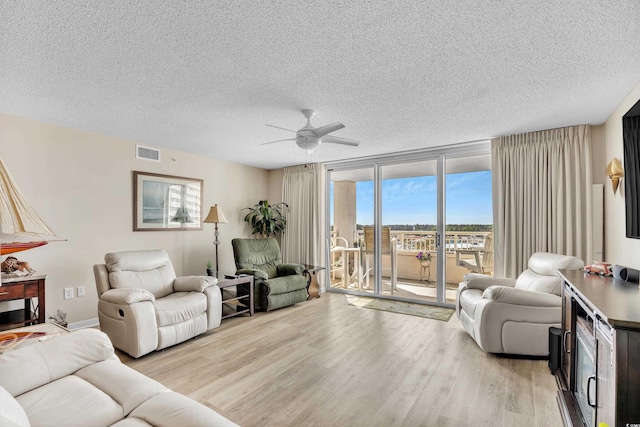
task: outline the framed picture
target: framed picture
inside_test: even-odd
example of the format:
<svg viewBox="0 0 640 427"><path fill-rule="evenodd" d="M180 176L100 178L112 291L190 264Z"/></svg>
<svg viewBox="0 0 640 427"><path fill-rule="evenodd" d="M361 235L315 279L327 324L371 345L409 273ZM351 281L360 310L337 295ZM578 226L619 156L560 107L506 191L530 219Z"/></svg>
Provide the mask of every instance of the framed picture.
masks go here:
<svg viewBox="0 0 640 427"><path fill-rule="evenodd" d="M134 222L133 231L160 231L183 230L202 230L202 213L201 202L203 195L203 180L174 176L134 171Z"/></svg>

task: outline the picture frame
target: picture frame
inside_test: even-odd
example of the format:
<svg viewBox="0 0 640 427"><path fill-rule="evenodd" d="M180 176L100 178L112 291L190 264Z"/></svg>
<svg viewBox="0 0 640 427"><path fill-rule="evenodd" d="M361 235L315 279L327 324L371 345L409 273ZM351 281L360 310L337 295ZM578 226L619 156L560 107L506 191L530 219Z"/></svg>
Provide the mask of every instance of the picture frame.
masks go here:
<svg viewBox="0 0 640 427"><path fill-rule="evenodd" d="M133 231L164 231L187 230L202 230L202 218L203 180L183 177L137 171L133 171L133 192L134 200Z"/></svg>

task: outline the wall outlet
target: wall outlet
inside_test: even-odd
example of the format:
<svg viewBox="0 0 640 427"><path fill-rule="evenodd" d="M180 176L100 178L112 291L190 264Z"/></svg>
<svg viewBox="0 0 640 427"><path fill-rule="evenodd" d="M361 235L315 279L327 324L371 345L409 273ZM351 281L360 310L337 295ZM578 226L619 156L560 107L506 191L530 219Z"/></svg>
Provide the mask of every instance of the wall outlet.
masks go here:
<svg viewBox="0 0 640 427"><path fill-rule="evenodd" d="M74 294L73 289L72 287L68 288L64 288L64 299L72 299L74 298Z"/></svg>
<svg viewBox="0 0 640 427"><path fill-rule="evenodd" d="M85 295L85 288L84 286L81 286L77 287L77 296L80 297L84 297Z"/></svg>

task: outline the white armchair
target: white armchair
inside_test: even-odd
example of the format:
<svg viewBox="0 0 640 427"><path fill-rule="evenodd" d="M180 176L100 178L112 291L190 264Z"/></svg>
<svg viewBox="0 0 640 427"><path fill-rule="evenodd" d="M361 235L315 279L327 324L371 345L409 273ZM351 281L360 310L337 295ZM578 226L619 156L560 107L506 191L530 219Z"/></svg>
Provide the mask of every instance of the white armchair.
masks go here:
<svg viewBox="0 0 640 427"><path fill-rule="evenodd" d="M462 325L484 351L491 353L502 353L541 356L548 356L548 331L550 327L560 327L562 314L561 279L557 272L558 269L582 269L585 263L576 257L542 252L537 252L529 258L528 267L517 279L505 278L495 278L475 273L465 274L465 281L459 284L456 301L456 313Z"/></svg>
<svg viewBox="0 0 640 427"><path fill-rule="evenodd" d="M220 325L222 308L220 291L216 278L204 276L191 276L177 277L167 253L163 250L142 250L105 254L105 264L93 265L99 301L98 306L98 316L101 330L107 334L115 347L136 358L153 351L168 347L187 340Z"/></svg>

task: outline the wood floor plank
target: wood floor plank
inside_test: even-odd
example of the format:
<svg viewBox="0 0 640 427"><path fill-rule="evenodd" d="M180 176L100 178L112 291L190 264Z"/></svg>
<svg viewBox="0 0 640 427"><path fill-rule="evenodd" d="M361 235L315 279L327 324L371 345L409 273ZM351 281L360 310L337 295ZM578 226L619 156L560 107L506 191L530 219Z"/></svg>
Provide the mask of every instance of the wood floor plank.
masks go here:
<svg viewBox="0 0 640 427"><path fill-rule="evenodd" d="M214 409L242 426L484 426L561 426L559 411L555 403L556 385L544 360L513 359L484 353L464 331L455 316L448 322L350 306L344 294L329 293L320 298L271 312L225 320L220 327L197 338L165 350L153 353L136 360L119 353L123 361L133 368Z"/></svg>

